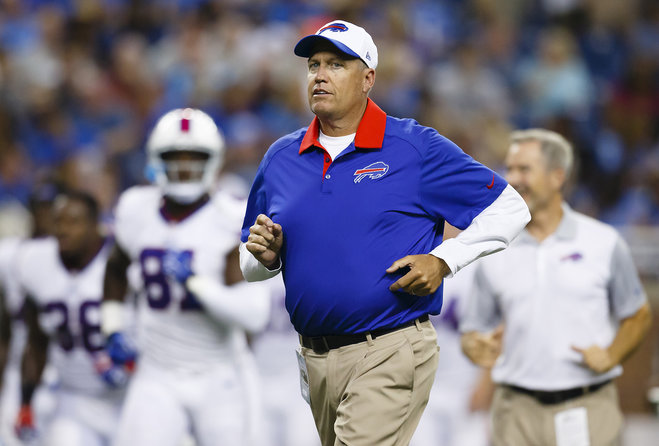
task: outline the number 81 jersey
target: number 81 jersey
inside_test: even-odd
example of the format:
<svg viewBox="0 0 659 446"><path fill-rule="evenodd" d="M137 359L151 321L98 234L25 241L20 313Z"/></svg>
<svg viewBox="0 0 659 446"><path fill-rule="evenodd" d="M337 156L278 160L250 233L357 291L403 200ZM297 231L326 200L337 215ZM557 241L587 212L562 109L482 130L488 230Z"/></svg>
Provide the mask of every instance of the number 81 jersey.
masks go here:
<svg viewBox="0 0 659 446"><path fill-rule="evenodd" d="M140 293L138 323L138 338L140 350L140 361L146 361L161 367L191 369L203 369L212 363L224 362L236 353L236 348L242 352L246 347L244 332L236 327L211 318L202 308L196 299L183 285L164 273L163 262L167 252L174 251L187 257L195 274L214 278L224 283L227 255L238 246L244 208L244 203L220 191L208 202L181 221L170 221L161 209L162 201L161 191L155 186L138 186L127 190L121 195L116 209L115 222L116 241L140 272Z"/></svg>
<svg viewBox="0 0 659 446"><path fill-rule="evenodd" d="M96 368L99 356L104 347L104 339L100 330L100 304L102 297L103 278L109 249L104 246L83 270L73 272L66 269L60 259L57 241L53 238L27 240L20 248L17 259L17 273L19 284L28 297L35 302L39 310L39 326L50 338L48 354L48 362L55 368L61 388L93 395L100 395L114 391L103 380Z"/></svg>

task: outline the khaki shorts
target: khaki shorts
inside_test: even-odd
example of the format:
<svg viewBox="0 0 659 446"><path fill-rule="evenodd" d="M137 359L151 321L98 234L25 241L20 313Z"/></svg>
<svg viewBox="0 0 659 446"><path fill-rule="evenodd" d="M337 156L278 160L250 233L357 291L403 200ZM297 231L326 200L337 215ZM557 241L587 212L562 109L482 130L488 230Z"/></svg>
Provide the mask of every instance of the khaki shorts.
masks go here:
<svg viewBox="0 0 659 446"><path fill-rule="evenodd" d="M362 342L334 349L324 353L317 353L308 348L302 348L309 379L311 408L323 446L385 446L408 445L428 400L437 367L438 353L436 333L431 323L417 321L414 325Z"/></svg>

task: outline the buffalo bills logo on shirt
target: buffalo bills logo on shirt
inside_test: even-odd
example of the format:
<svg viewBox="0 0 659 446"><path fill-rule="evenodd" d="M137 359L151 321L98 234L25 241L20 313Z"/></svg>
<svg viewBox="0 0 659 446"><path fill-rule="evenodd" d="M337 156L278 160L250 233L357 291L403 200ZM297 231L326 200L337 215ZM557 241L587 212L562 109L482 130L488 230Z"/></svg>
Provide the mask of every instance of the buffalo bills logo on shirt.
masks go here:
<svg viewBox="0 0 659 446"><path fill-rule="evenodd" d="M575 262L581 260L583 257L584 256L580 253L576 252L565 256L561 258L561 261L573 261Z"/></svg>
<svg viewBox="0 0 659 446"><path fill-rule="evenodd" d="M356 170L354 174L355 177L354 182L357 183L361 182L361 180L367 177L371 179L377 179L385 175L389 171L389 166L383 162L379 161L365 167L361 169Z"/></svg>
<svg viewBox="0 0 659 446"><path fill-rule="evenodd" d="M334 32L344 32L348 30L347 26L341 23L332 23L320 29L317 34L322 34L323 32L328 30Z"/></svg>

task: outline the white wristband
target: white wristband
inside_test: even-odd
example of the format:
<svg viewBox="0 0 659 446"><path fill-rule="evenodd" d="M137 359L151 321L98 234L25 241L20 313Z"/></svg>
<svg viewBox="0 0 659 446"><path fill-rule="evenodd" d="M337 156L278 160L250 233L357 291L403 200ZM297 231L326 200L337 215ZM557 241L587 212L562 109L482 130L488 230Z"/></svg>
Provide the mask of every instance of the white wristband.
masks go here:
<svg viewBox="0 0 659 446"><path fill-rule="evenodd" d="M101 327L102 332L106 337L113 333L121 331L124 329L124 303L114 300L102 301L100 309Z"/></svg>

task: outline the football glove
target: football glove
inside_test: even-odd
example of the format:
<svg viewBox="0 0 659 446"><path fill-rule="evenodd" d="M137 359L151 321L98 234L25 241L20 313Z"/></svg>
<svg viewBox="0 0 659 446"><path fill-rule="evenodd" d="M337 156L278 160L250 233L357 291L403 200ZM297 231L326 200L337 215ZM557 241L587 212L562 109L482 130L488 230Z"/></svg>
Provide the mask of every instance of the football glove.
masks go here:
<svg viewBox="0 0 659 446"><path fill-rule="evenodd" d="M33 413L30 405L24 403L20 408L15 421L14 429L17 437L23 442L28 443L34 441L37 436L37 432L34 423Z"/></svg>
<svg viewBox="0 0 659 446"><path fill-rule="evenodd" d="M94 366L98 374L107 385L112 388L119 388L123 387L127 384L131 371L125 364L123 365L115 364L112 360L107 352L101 351L94 357Z"/></svg>
<svg viewBox="0 0 659 446"><path fill-rule="evenodd" d="M134 344L121 332L114 332L107 338L106 347L106 351L113 363L117 365L129 364L135 361L137 354Z"/></svg>
<svg viewBox="0 0 659 446"><path fill-rule="evenodd" d="M188 278L193 275L192 266L192 253L189 251L181 251L167 250L164 255L162 263L163 271L165 275L173 278L184 285Z"/></svg>

